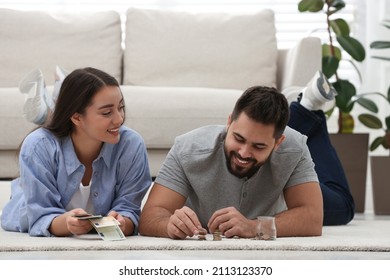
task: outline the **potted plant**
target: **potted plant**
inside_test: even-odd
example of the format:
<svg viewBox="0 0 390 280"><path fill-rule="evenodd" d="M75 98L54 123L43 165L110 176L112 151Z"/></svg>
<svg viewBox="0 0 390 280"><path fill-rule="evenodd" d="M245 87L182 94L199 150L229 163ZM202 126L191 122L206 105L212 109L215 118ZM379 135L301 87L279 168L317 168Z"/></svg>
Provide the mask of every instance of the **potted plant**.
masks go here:
<svg viewBox="0 0 390 280"><path fill-rule="evenodd" d="M365 200L366 180L368 157L368 149L369 133L352 134L356 123L351 113L356 103L372 111L377 110L376 104L364 96L357 96L354 84L347 79L340 76L338 72L340 61L345 60L349 62L353 65L360 77L360 72L355 62L362 62L365 58L365 50L362 44L350 34L349 24L343 18L337 18L337 13L346 6L344 1L340 0L301 0L298 4L298 10L301 12L321 13L325 15L327 39L322 44L322 71L326 77L330 80L337 92L335 107L338 109L338 133L330 135L332 143L335 147L347 176L352 194L355 201L355 212L364 212ZM342 57L346 52L351 58ZM328 116L335 112L332 109Z"/></svg>
<svg viewBox="0 0 390 280"><path fill-rule="evenodd" d="M365 108L372 109L373 102L363 96L362 97L353 99L356 95L356 89L353 83L346 79L341 77L338 72L340 61L345 60L349 62L353 65L360 77L360 72L355 63L364 61L365 57L365 50L362 44L356 39L350 35L350 30L349 25L343 18L334 18L336 13L345 8L345 2L341 0L301 0L298 5L298 11L303 12L324 13L327 25L326 29L328 40L322 43L322 71L329 80L333 80L332 84L335 88L337 92L335 108L338 108L338 133L353 133L355 122L351 114L351 112L356 102ZM344 58L342 50L349 54L351 58Z"/></svg>
<svg viewBox="0 0 390 280"><path fill-rule="evenodd" d="M387 201L390 196L390 187L388 181L388 172L390 164L390 152L388 156L370 156L371 170L373 194L374 206L374 210L375 214L390 214L390 203ZM362 114L358 116L360 122L369 128L383 130L383 134L375 138L370 145L370 151L374 151L381 146L386 150L390 150L390 115L386 115L383 121L375 115L371 114ZM390 48L390 41L375 41L370 44L370 48L375 49L383 49ZM385 100L387 104L387 108L390 108L390 86L387 91L387 96L380 93L373 93L363 94L366 96L371 94L376 95ZM390 57L378 56L372 56L373 58L390 61ZM390 29L390 21L386 21L382 24L386 27ZM374 111L372 112L376 113L378 112Z"/></svg>

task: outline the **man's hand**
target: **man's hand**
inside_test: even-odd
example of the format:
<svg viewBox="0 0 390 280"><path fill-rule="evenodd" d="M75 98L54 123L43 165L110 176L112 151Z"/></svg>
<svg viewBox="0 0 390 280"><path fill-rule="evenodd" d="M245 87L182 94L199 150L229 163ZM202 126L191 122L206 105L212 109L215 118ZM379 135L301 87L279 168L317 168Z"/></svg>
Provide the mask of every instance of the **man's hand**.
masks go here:
<svg viewBox="0 0 390 280"><path fill-rule="evenodd" d="M168 236L173 239L183 239L189 236L197 235L200 232L205 232L206 230L202 228L201 224L197 216L194 211L189 208L185 206L181 208L176 210L170 217L168 222L167 227Z"/></svg>
<svg viewBox="0 0 390 280"><path fill-rule="evenodd" d="M250 220L244 217L238 210L233 207L228 207L216 211L212 216L209 221L208 226L210 232L213 233L216 229L220 230L222 234L228 237L238 236L247 238L256 236L256 232L257 220Z"/></svg>

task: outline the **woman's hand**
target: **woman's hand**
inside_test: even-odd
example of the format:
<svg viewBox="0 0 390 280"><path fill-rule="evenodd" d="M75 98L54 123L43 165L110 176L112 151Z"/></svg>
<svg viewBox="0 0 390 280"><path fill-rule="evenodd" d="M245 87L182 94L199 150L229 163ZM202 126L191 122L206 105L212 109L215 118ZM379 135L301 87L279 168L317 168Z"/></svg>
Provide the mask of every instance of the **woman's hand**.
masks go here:
<svg viewBox="0 0 390 280"><path fill-rule="evenodd" d="M80 208L76 208L54 218L49 228L49 230L53 235L62 237L72 235L79 235L88 233L92 228L91 223L87 220L81 220L74 216L79 215L84 215L88 214L86 211Z"/></svg>
<svg viewBox="0 0 390 280"><path fill-rule="evenodd" d="M89 220L85 220L79 219L74 216L78 215L82 215L89 214L80 208L77 208L67 212L70 215L67 215L66 220L67 227L70 232L75 235L80 235L85 234L92 230L92 225Z"/></svg>
<svg viewBox="0 0 390 280"><path fill-rule="evenodd" d="M119 226L125 236L132 235L134 231L134 225L132 221L128 218L127 217L123 217L122 215L115 211L110 211L107 216L111 216L115 218L120 224Z"/></svg>

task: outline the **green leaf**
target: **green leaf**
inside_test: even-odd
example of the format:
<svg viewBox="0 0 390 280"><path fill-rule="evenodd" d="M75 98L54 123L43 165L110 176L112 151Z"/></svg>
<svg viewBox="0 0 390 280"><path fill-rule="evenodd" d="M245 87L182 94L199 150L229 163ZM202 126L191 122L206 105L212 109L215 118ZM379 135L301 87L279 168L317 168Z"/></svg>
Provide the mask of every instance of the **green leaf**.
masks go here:
<svg viewBox="0 0 390 280"><path fill-rule="evenodd" d="M343 19L336 19L330 21L330 25L335 34L341 36L349 36L350 32L350 29L348 23Z"/></svg>
<svg viewBox="0 0 390 280"><path fill-rule="evenodd" d="M335 74L337 70L339 65L339 61L336 57L330 56L325 56L327 57L322 57L322 71L325 76L329 79L331 77Z"/></svg>
<svg viewBox="0 0 390 280"><path fill-rule="evenodd" d="M323 45L322 43L322 55L323 57L328 56L334 56L340 61L342 58L342 53L339 47L333 46L333 54L332 51L332 47L328 44L324 43Z"/></svg>
<svg viewBox="0 0 390 280"><path fill-rule="evenodd" d="M346 4L345 3L343 0L335 0L331 2L331 7L333 7L337 9L338 10L339 10L345 7Z"/></svg>
<svg viewBox="0 0 390 280"><path fill-rule="evenodd" d="M390 41L375 41L370 44L370 48L377 49L383 49L390 48Z"/></svg>
<svg viewBox="0 0 390 280"><path fill-rule="evenodd" d="M390 104L390 85L387 92L387 99Z"/></svg>
<svg viewBox="0 0 390 280"><path fill-rule="evenodd" d="M386 130L389 131L390 131L390 116L389 116L385 118Z"/></svg>
<svg viewBox="0 0 390 280"><path fill-rule="evenodd" d="M325 0L326 4L329 5L329 10L326 12L328 16L330 16L337 12L345 7L345 2L341 0Z"/></svg>
<svg viewBox="0 0 390 280"><path fill-rule="evenodd" d="M353 97L352 102L356 102L358 98L366 98L366 96L369 96L374 95L384 99L385 100L390 104L390 89L389 87L387 95L388 94L387 98L384 94L383 94L379 92L372 92L364 93L357 95ZM377 113L376 111L375 113Z"/></svg>
<svg viewBox="0 0 390 280"><path fill-rule="evenodd" d="M382 124L381 120L377 117L373 115L369 114L362 114L358 116L359 121L363 124L369 128L374 129L380 129L382 128Z"/></svg>
<svg viewBox="0 0 390 280"><path fill-rule="evenodd" d="M383 136L382 146L386 149L390 149L390 136L386 133L384 137Z"/></svg>
<svg viewBox="0 0 390 280"><path fill-rule="evenodd" d="M352 37L348 36L337 36L337 41L346 52L351 55L352 58L359 62L363 61L365 58L365 50L361 43L357 40Z"/></svg>
<svg viewBox="0 0 390 280"><path fill-rule="evenodd" d="M379 147L382 143L384 139L384 137L378 137L371 143L370 147L370 151L373 151Z"/></svg>
<svg viewBox="0 0 390 280"><path fill-rule="evenodd" d="M350 102L352 98L352 97L356 95L356 90L354 85L347 80L342 80L340 79L333 83L334 88L335 88L338 93L336 97L336 106L342 111L340 112L349 113L353 108L354 102Z"/></svg>
<svg viewBox="0 0 390 280"><path fill-rule="evenodd" d="M307 12L305 11L313 12L317 12L322 10L324 5L324 2L321 0L303 0L299 2L298 6L298 10L301 12Z"/></svg>
<svg viewBox="0 0 390 280"><path fill-rule="evenodd" d="M362 97L356 99L356 102L361 105L361 106L374 113L378 113L379 110L378 109L377 105L372 100Z"/></svg>
<svg viewBox="0 0 390 280"><path fill-rule="evenodd" d="M390 57L386 57L376 56L371 56L372 58L377 59L390 61Z"/></svg>
<svg viewBox="0 0 390 280"><path fill-rule="evenodd" d="M385 27L390 29L390 20L383 20L382 25Z"/></svg>

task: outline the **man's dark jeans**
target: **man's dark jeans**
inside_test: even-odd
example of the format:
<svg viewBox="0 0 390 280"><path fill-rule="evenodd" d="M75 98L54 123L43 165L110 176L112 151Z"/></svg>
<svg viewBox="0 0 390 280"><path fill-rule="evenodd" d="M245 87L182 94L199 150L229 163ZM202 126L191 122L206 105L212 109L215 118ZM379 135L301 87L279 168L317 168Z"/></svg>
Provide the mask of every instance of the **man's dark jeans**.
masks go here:
<svg viewBox="0 0 390 280"><path fill-rule="evenodd" d="M309 111L297 102L292 102L290 106L290 115L289 126L308 137L307 144L314 162L316 171L318 176L323 197L324 209L324 225L339 225L346 224L354 218L354 203L343 168L335 150L330 141L326 122L326 118L323 111Z"/></svg>

